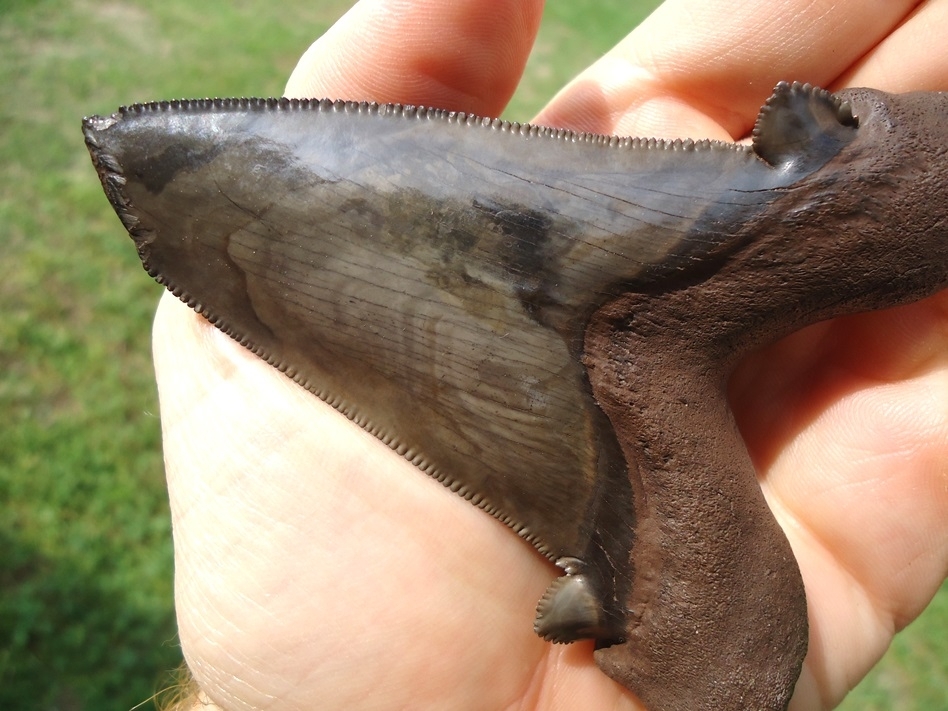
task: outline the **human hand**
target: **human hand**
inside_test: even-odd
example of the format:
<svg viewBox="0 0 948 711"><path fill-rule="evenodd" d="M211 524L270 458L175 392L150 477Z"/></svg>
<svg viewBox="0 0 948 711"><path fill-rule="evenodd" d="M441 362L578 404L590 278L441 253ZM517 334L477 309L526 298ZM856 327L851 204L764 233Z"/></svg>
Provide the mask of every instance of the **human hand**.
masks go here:
<svg viewBox="0 0 948 711"><path fill-rule="evenodd" d="M532 634L535 603L557 571L505 527L432 481L366 433L227 338L173 298L165 297L155 323L155 351L175 533L177 602L182 645L196 679L215 702L228 709L359 708L640 708L633 697L594 667L589 643L553 647ZM811 623L810 650L792 709L813 709L834 705L883 652L894 631L919 613L945 576L948 562L948 495L945 484L948 442L947 295L888 312L851 317L811 327L747 359L731 381L732 404L761 477L762 487L798 558L807 588ZM667 4L617 48L567 87L541 114L537 122L604 133L725 138L746 137L761 102L778 79L802 79L831 88L863 84L891 91L948 89L948 50L924 28L948 22L946 3L889 2L866 13L864 3L782 3L679 0ZM288 95L399 101L497 115L516 85L538 24L541 2L432 0L410 3L364 1L309 50L289 82Z"/></svg>

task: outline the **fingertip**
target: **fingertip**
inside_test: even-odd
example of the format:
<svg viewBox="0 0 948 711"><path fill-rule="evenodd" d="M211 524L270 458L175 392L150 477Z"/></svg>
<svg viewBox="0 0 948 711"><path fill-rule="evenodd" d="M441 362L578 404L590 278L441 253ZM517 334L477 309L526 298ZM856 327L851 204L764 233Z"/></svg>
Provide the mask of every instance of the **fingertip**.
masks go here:
<svg viewBox="0 0 948 711"><path fill-rule="evenodd" d="M543 5L542 0L504 0L488 3L471 0L448 2L441 0L362 0L305 52L286 86L287 96L340 98L425 105L495 116L502 111L518 83L538 29Z"/></svg>

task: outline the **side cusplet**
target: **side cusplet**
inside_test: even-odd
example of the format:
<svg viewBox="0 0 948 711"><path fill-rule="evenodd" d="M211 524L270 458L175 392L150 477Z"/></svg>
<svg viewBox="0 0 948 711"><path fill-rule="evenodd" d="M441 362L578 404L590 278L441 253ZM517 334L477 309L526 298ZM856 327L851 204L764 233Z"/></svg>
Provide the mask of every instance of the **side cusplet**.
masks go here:
<svg viewBox="0 0 948 711"><path fill-rule="evenodd" d="M803 174L820 168L854 138L859 121L854 115L851 103L844 98L808 84L780 82L762 108L752 133L754 150L764 161L777 168L792 168L794 173Z"/></svg>

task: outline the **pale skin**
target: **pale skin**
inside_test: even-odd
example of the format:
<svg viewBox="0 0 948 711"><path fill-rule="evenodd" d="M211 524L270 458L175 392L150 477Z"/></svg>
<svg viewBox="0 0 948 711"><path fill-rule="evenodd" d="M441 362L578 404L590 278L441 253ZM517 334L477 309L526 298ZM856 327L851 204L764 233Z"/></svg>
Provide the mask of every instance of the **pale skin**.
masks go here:
<svg viewBox="0 0 948 711"><path fill-rule="evenodd" d="M558 571L507 528L434 482L326 405L247 352L166 293L155 320L155 349L176 554L176 597L182 646L197 682L212 701L227 711L250 709L642 709L635 696L606 677L593 663L591 643L550 646L531 632L535 603ZM810 648L791 710L832 709L882 655L895 633L919 614L948 574L948 291L912 306L815 325L745 360L731 381L731 399L768 502L789 539L804 575L810 612ZM566 87L537 117L538 123L604 133L744 139L760 105L778 79L801 79L833 89L866 85L890 91L948 90L948 1L862 0L671 0L617 47ZM539 0L364 0L306 52L287 85L286 95L394 101L498 115L516 86L540 19Z"/></svg>

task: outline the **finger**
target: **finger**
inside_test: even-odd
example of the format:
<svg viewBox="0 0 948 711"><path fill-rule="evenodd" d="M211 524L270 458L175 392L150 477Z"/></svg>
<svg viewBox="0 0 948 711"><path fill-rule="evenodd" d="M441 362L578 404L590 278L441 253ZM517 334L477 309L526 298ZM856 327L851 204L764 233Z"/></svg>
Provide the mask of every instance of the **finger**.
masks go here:
<svg viewBox="0 0 948 711"><path fill-rule="evenodd" d="M857 315L813 326L754 355L743 364L730 385L734 412L756 464L765 475L762 486L790 538L806 582L812 633L806 674L822 689L823 701L840 700L882 654L895 633L920 613L948 571L948 491L945 487L945 461L948 454L948 349L944 326L948 308L948 291L923 301L887 311Z"/></svg>
<svg viewBox="0 0 948 711"><path fill-rule="evenodd" d="M287 96L340 98L418 104L495 116L501 113L519 81L538 28L543 4L542 0L496 0L488 3L466 0L452 3L441 0L363 0L307 50L285 87Z"/></svg>
<svg viewBox="0 0 948 711"><path fill-rule="evenodd" d="M945 29L948 25L948 0L932 0L921 5L892 33L857 63L838 83L842 86L870 86L895 93L911 91L937 91L948 90L948 44L944 40Z"/></svg>
<svg viewBox="0 0 948 711"><path fill-rule="evenodd" d="M872 12L866 12L861 0L789 0L777 4L766 0L669 0L608 54L569 84L540 115L537 122L589 131L627 135L685 136L736 139L748 135L761 103L778 80L796 80L828 86L898 25L919 1L905 0L874 4Z"/></svg>

